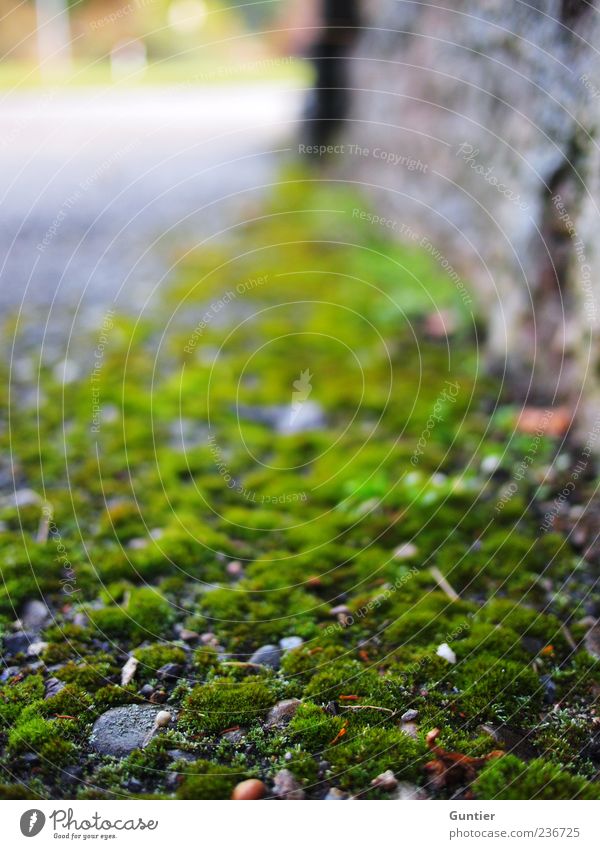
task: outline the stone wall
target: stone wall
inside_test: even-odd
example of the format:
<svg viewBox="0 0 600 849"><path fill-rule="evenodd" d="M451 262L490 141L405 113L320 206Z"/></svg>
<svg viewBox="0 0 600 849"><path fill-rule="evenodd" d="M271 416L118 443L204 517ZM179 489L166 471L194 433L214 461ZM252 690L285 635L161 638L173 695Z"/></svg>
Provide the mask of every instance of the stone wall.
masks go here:
<svg viewBox="0 0 600 849"><path fill-rule="evenodd" d="M588 402L578 411L585 428L600 394L600 354L594 335L600 313L600 156L595 136L600 112L600 11L591 3L574 0L538 0L526 4L516 0L439 0L433 5L405 0L374 0L364 6L365 28L355 46L352 67L352 113L342 133L348 146L340 168L346 179L359 180L371 192L374 208L397 221L396 232L423 235L472 285L481 313L487 320L489 358L497 370L509 369L523 399L533 403L577 402L582 385Z"/></svg>

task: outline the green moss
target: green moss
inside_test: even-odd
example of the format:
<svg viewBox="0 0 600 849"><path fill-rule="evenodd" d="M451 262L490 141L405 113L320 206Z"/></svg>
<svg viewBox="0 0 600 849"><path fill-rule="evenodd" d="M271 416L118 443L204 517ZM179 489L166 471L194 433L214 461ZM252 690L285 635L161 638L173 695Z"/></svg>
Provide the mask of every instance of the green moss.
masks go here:
<svg viewBox="0 0 600 849"><path fill-rule="evenodd" d="M52 665L65 662L72 656L77 654L77 648L65 642L66 643L51 643L45 648L41 655L42 660L48 665Z"/></svg>
<svg viewBox="0 0 600 849"><path fill-rule="evenodd" d="M43 698L44 692L44 682L41 675L30 675L25 680L7 684L0 689L0 731L5 731L8 727L16 722L24 708L33 702Z"/></svg>
<svg viewBox="0 0 600 849"><path fill-rule="evenodd" d="M328 715L323 709L312 703L306 703L299 706L287 729L287 734L291 742L298 744L311 753L318 753L334 740L337 736L344 724L342 717Z"/></svg>
<svg viewBox="0 0 600 849"><path fill-rule="evenodd" d="M125 607L110 606L96 610L89 610L88 614L91 622L103 635L117 639L124 639L129 638L137 640L152 636L164 634L169 628L173 620L173 611L167 600L155 590L149 587L132 589Z"/></svg>
<svg viewBox="0 0 600 849"><path fill-rule="evenodd" d="M245 779L247 775L235 769L213 764L207 761L199 760L189 766L186 770L185 776L177 791L177 798L187 800L207 800L230 799L236 784Z"/></svg>
<svg viewBox="0 0 600 849"><path fill-rule="evenodd" d="M220 660L220 655L214 647L207 646L203 646L196 649L193 654L193 663L195 670L204 675L211 671L218 668Z"/></svg>
<svg viewBox="0 0 600 849"><path fill-rule="evenodd" d="M109 684L98 689L94 695L94 710L97 715L113 707L144 701L142 697L138 695L133 684L130 684L124 687L116 684Z"/></svg>
<svg viewBox="0 0 600 849"><path fill-rule="evenodd" d="M186 727L195 732L202 731L214 733L236 725L247 726L259 721L264 715L266 711L276 700L271 691L263 682L249 680L238 684L224 679L216 682L195 687L184 703L184 714L180 721Z"/></svg>
<svg viewBox="0 0 600 849"><path fill-rule="evenodd" d="M481 773L473 786L474 795L479 799L524 800L560 800L581 799L596 800L600 799L600 785L571 775L556 766L540 760L534 760L526 764L513 755L507 755L491 762Z"/></svg>
<svg viewBox="0 0 600 849"><path fill-rule="evenodd" d="M319 769L317 761L313 755L307 751L299 750L295 750L287 754L289 755L285 758L281 758L280 767L289 770L300 784L309 788L317 782L319 773Z"/></svg>
<svg viewBox="0 0 600 849"><path fill-rule="evenodd" d="M499 720L503 722L514 722L517 716L521 722L535 718L542 706L543 688L539 678L532 669L512 661L499 658L491 654L482 654L460 664L453 677L460 691L456 701L469 720Z"/></svg>
<svg viewBox="0 0 600 849"><path fill-rule="evenodd" d="M378 675L371 670L365 670L363 665L356 661L339 661L335 663L327 665L324 669L313 676L304 691L304 696L322 703L338 698L343 695L369 695L378 682Z"/></svg>
<svg viewBox="0 0 600 849"><path fill-rule="evenodd" d="M330 762L332 778L343 788L361 792L369 792L371 780L388 769L392 770L400 780L419 781L426 751L424 745L397 729L384 729L372 727L359 729L349 733L337 744L326 751L325 758Z"/></svg>
<svg viewBox="0 0 600 849"><path fill-rule="evenodd" d="M169 628L173 620L174 613L169 603L155 590L149 587L144 587L132 591L127 609L128 613L134 624L134 634L150 634L163 635Z"/></svg>
<svg viewBox="0 0 600 849"><path fill-rule="evenodd" d="M68 684L55 695L46 699L43 704L43 715L49 717L59 715L63 715L72 716L81 721L85 722L89 717L88 711L92 704L92 698L86 691L74 684Z"/></svg>
<svg viewBox="0 0 600 849"><path fill-rule="evenodd" d="M156 643L149 646L139 648L134 651L134 656L140 661L136 671L136 679L143 680L156 676L156 671L166 664L171 663L182 665L186 663L186 652L179 646L160 643Z"/></svg>
<svg viewBox="0 0 600 849"><path fill-rule="evenodd" d="M119 798L126 793L158 798L177 792L166 744L206 759L197 776L183 775L185 797L228 796L235 777L258 774L270 780L284 766L307 786L323 779L323 758L351 794L369 793L371 778L388 767L421 784L422 745L400 733L398 716L408 708L418 709L419 734L439 726L441 744L454 751L486 756L495 745L479 725L504 722L530 733L544 759L566 772L589 778L596 768L589 730L600 680L600 664L582 648L587 628L579 602L598 603L592 570L563 535L539 534L540 512L561 483L563 451L549 436L536 443L514 429L517 407L505 405L497 381L481 374L470 315L451 281L431 256L385 240L379 228L352 215L365 201L329 183L290 171L254 223L237 227L233 240L191 255L161 294L158 312L140 321L115 315L100 377L103 422L92 457L89 449L90 375L72 381L66 394L51 365L32 358L32 372L45 386L34 418L27 406L12 404L10 429L0 407L0 461L8 456L25 484L50 499L57 528L45 543L36 542L42 504L16 509L0 498L0 626L10 630L25 602L42 594L57 618L42 632L44 672L32 674L34 661L22 653L13 661L20 673L0 685L0 741L6 793L24 770L27 739L45 753L56 746L56 767L39 762L38 793L65 798L75 791L60 770L74 754L83 771L80 798ZM143 701L138 691L168 662L182 667L179 682L163 681L155 700L180 713L179 723L145 749L117 762L100 758L86 747L90 725L105 709ZM289 403L301 369L313 375L311 396L324 410L326 424L307 433L281 434L248 412ZM279 671L237 666L261 645L299 636L305 644L284 654ZM434 303L456 315L456 329L442 345L422 331ZM267 728L261 723L271 704L293 695L304 702L287 728ZM206 325L191 352L184 349L209 304L235 289L236 303ZM214 633L223 651L175 643L179 627ZM495 508L515 470L528 454L533 458L508 504ZM457 398L443 403L443 420L427 425L448 380L460 386ZM132 653L140 661L132 683L120 687L123 662ZM45 700L44 680L49 673L69 685L58 696ZM0 401L8 401L8 354L0 360ZM435 654L440 643L449 642L459 660L454 666ZM459 595L454 601L440 587L431 566L438 568ZM502 469L490 478L479 461L501 456ZM346 627L329 611L344 603L353 615ZM218 733L237 724L246 731L234 744ZM575 497L585 504L594 487L581 477ZM57 555L63 552L71 566L70 594ZM22 333L23 322L14 318L0 342ZM205 438L207 409L220 457ZM99 341L96 331L76 342L93 351ZM237 282L261 277L263 282L238 293ZM415 465L415 449L426 429L428 444ZM19 377L14 392L37 390ZM240 307L254 318L238 324ZM233 324L231 344L219 347ZM227 566L240 560L241 575ZM348 244L348 221L356 230Z"/></svg>
<svg viewBox="0 0 600 849"><path fill-rule="evenodd" d="M75 683L83 690L92 692L110 683L112 678L118 674L119 668L113 661L111 657L103 653L85 657L78 661L70 661L59 669L56 674L59 679L67 683Z"/></svg>
<svg viewBox="0 0 600 849"><path fill-rule="evenodd" d="M50 746L59 733L59 724L55 721L46 720L38 716L19 723L10 731L8 738L8 749L11 754L23 754L27 752L39 753L44 746Z"/></svg>
<svg viewBox="0 0 600 849"><path fill-rule="evenodd" d="M125 639L131 636L132 630L132 623L130 618L124 610L116 607L107 607L97 610L89 610L88 614L91 624L103 635L110 638Z"/></svg>

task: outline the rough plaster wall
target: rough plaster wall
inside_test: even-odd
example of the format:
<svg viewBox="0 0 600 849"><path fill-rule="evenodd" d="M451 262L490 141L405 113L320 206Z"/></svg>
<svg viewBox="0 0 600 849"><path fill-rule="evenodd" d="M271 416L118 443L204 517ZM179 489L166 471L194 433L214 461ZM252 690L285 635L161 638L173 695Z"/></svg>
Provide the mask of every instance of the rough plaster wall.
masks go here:
<svg viewBox="0 0 600 849"><path fill-rule="evenodd" d="M427 236L474 285L479 304L488 321L488 348L492 362L502 370L508 364L525 395L531 382L537 400L576 399L584 378L590 399L600 379L598 350L590 349L590 329L595 326L596 300L600 300L600 227L598 181L600 159L594 138L600 111L600 11L586 2L551 0L526 3L515 0L441 0L434 5L406 0L372 0L366 7L366 28L357 43L352 64L353 112L344 132L344 142L362 147L361 153L345 153L340 167L346 177L371 184L375 211L391 215L399 226L410 226ZM413 171L381 159L377 148L418 157L424 166ZM583 293L582 268L589 265L594 293ZM583 258L573 255L576 240L583 239ZM560 209L550 199L559 192L565 205Z"/></svg>

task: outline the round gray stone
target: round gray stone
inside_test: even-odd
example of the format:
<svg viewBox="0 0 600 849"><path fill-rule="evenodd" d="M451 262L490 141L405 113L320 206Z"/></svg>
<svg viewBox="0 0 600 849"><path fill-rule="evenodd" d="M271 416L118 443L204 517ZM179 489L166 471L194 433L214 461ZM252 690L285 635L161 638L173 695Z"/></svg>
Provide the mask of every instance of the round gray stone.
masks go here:
<svg viewBox="0 0 600 849"><path fill-rule="evenodd" d="M273 669L278 669L280 664L281 655L282 653L278 646L272 645L264 645L255 651L253 655L250 658L249 662L258 665L269 667Z"/></svg>
<svg viewBox="0 0 600 849"><path fill-rule="evenodd" d="M111 755L117 757L124 757L136 749L141 748L148 735L155 723L156 715L166 709L160 705L129 705L111 709L100 716L94 724L90 738L90 744L93 750L102 755Z"/></svg>

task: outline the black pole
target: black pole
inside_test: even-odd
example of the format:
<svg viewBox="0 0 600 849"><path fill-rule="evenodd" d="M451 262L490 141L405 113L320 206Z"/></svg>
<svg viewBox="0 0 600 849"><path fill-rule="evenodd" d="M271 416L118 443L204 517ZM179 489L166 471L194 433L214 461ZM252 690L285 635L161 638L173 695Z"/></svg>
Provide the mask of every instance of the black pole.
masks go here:
<svg viewBox="0 0 600 849"><path fill-rule="evenodd" d="M305 115L305 136L308 144L315 145L327 144L336 132L343 120L347 117L350 105L350 51L361 27L360 0L320 0L321 29L311 48L310 57L315 69L315 81L310 94Z"/></svg>

